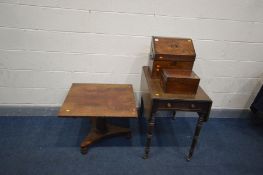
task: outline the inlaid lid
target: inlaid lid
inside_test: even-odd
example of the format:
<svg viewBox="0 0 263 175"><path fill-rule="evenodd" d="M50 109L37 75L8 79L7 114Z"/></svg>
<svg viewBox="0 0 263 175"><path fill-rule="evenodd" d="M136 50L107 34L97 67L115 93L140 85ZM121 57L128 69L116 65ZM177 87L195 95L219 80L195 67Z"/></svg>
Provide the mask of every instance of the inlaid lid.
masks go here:
<svg viewBox="0 0 263 175"><path fill-rule="evenodd" d="M194 60L196 56L195 50L194 48L192 39L188 38L177 38L163 37L153 36L152 39L152 58L156 60L162 60L166 59L171 60L192 61L194 61Z"/></svg>

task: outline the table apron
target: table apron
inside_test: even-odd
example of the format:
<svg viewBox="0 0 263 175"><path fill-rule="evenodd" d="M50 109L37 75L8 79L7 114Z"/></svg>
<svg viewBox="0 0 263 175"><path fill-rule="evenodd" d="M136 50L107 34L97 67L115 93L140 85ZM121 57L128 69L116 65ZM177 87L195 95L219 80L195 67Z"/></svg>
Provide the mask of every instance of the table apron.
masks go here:
<svg viewBox="0 0 263 175"><path fill-rule="evenodd" d="M172 101L168 100L164 101L165 100L161 100L159 101L155 101L156 108L157 112L159 110L174 110L183 111L196 112L200 112L209 113L211 105L212 104L208 102L204 102L188 101Z"/></svg>

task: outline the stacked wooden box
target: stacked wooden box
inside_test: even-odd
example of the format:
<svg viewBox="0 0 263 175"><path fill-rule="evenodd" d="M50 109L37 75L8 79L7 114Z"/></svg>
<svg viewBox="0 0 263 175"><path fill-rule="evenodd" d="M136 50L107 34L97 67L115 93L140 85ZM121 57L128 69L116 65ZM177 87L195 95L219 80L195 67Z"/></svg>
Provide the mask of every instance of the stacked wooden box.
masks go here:
<svg viewBox="0 0 263 175"><path fill-rule="evenodd" d="M196 56L192 40L187 38L178 38L156 37L152 37L152 41L150 57L150 65L151 77L154 79L160 79L160 83L165 93L184 94L195 94L197 90L199 83L200 79L192 70Z"/></svg>

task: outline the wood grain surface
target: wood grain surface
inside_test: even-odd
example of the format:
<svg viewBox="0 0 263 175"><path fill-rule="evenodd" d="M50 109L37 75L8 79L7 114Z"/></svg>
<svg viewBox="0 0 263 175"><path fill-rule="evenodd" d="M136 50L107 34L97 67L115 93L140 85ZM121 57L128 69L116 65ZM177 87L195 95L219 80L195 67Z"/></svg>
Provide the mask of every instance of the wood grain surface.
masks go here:
<svg viewBox="0 0 263 175"><path fill-rule="evenodd" d="M151 51L152 59L159 60L168 60L181 61L179 60L188 61L194 61L196 56L195 50L193 45L193 41L189 38L174 38L162 37L154 36L152 39L152 46Z"/></svg>
<svg viewBox="0 0 263 175"><path fill-rule="evenodd" d="M166 93L183 94L196 94L197 89L199 85L200 79L193 71L184 70L164 69L163 69L161 73L161 78L160 80L161 86Z"/></svg>
<svg viewBox="0 0 263 175"><path fill-rule="evenodd" d="M91 84L82 83L78 84L72 84L68 94L59 112L59 117L133 117L137 117L137 113L134 94L132 85L128 84Z"/></svg>
<svg viewBox="0 0 263 175"><path fill-rule="evenodd" d="M212 101L199 85L196 94L179 94L165 93L162 88L160 84L160 79L152 79L150 75L150 73L149 66L144 66L143 69L143 73L144 71L145 78L148 83L149 92L151 96L151 98L155 99L170 100L181 100L185 101L189 100L204 101Z"/></svg>

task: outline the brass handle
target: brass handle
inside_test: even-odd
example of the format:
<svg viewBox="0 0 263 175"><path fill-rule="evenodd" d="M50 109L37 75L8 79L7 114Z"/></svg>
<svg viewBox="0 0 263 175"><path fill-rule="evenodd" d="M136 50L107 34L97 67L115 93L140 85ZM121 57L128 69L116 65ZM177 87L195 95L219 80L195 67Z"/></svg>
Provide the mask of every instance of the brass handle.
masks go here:
<svg viewBox="0 0 263 175"><path fill-rule="evenodd" d="M171 103L167 103L167 106L170 108L171 107Z"/></svg>
<svg viewBox="0 0 263 175"><path fill-rule="evenodd" d="M195 108L196 107L195 104L191 104L191 108Z"/></svg>

